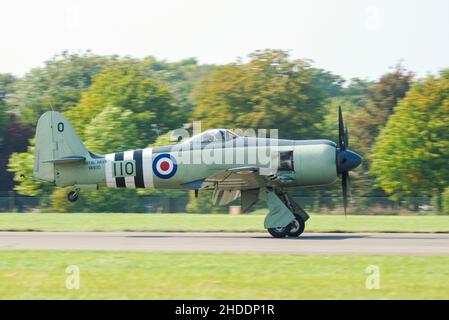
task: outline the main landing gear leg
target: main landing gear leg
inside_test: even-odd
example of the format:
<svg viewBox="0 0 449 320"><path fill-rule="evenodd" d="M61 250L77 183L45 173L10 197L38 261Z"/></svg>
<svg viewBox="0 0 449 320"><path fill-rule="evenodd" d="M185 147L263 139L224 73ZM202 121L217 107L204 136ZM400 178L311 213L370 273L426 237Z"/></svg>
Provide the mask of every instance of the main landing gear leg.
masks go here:
<svg viewBox="0 0 449 320"><path fill-rule="evenodd" d="M278 238L289 237L298 237L304 232L305 226L305 221L309 220L309 215L300 207L288 193L281 190L276 190L276 194L279 198L284 204L293 214L295 218L290 224L285 227L275 228L267 228L268 232L274 237Z"/></svg>

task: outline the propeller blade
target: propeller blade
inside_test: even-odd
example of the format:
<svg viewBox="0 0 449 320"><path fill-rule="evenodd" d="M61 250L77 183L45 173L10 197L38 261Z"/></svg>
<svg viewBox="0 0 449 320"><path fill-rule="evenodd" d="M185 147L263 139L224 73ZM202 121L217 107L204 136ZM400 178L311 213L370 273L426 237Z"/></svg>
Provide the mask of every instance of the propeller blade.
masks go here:
<svg viewBox="0 0 449 320"><path fill-rule="evenodd" d="M348 149L349 147L349 136L348 129L346 126L345 130L344 141L345 149Z"/></svg>
<svg viewBox="0 0 449 320"><path fill-rule="evenodd" d="M348 204L348 194L349 180L349 176L348 172L343 172L342 175L342 183L343 199L344 211L346 217L347 208Z"/></svg>
<svg viewBox="0 0 449 320"><path fill-rule="evenodd" d="M344 146L344 141L345 131L344 126L342 113L341 106L339 106L339 112L338 127L339 131L338 138L339 147L340 151L344 151L346 148L345 144Z"/></svg>
<svg viewBox="0 0 449 320"><path fill-rule="evenodd" d="M351 187L350 178L350 174L351 173L347 172L347 186L348 196L348 200L351 199L352 201L352 194Z"/></svg>

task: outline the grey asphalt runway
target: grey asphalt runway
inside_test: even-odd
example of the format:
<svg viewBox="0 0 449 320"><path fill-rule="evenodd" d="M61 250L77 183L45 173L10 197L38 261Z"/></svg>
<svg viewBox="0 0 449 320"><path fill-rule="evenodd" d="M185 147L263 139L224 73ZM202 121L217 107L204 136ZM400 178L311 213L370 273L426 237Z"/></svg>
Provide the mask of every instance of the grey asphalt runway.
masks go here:
<svg viewBox="0 0 449 320"><path fill-rule="evenodd" d="M0 250L28 249L33 250L110 250L160 252L233 252L307 254L333 254L342 255L346 254L371 255L449 255L449 234L409 234L369 233L365 234L357 233L307 233L298 238L275 239L264 233L175 233L153 232L0 232Z"/></svg>

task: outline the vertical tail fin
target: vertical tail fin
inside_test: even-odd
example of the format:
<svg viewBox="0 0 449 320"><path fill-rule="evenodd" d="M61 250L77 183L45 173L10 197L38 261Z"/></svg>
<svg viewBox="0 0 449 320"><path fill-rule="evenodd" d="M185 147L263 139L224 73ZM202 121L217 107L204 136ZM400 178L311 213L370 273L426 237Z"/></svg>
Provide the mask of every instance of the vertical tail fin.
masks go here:
<svg viewBox="0 0 449 320"><path fill-rule="evenodd" d="M34 169L34 177L51 182L55 182L54 169L54 163L60 161L66 160L71 161L88 158L90 154L80 139L69 121L60 113L53 111L48 111L42 115L38 121L36 131Z"/></svg>

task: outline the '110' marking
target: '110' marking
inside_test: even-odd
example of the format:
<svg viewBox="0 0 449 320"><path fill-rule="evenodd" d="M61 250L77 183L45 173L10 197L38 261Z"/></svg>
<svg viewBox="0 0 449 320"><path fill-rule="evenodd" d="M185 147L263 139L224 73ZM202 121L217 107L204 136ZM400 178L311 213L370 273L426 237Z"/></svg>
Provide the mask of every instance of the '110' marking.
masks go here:
<svg viewBox="0 0 449 320"><path fill-rule="evenodd" d="M124 161L114 161L113 164L113 176L116 177L135 176L135 161L133 160L128 160Z"/></svg>

